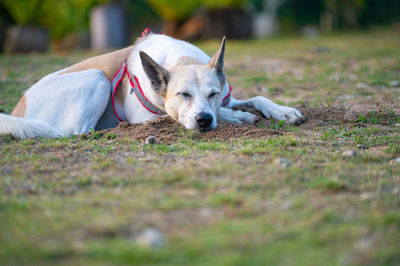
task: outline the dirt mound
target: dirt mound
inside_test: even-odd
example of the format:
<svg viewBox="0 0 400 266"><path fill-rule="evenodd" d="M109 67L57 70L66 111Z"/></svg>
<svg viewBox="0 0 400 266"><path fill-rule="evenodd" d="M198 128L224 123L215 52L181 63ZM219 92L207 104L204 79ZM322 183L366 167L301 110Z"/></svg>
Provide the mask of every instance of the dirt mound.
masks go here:
<svg viewBox="0 0 400 266"><path fill-rule="evenodd" d="M135 140L141 141L146 139L150 135L154 136L157 142L162 143L171 143L183 138L200 139L218 139L227 140L240 137L249 138L265 138L283 134L288 132L278 123L262 117L258 114L258 121L253 125L246 124L240 125L224 122L220 122L216 129L212 131L203 133L187 130L177 122L168 117L163 117L141 124L134 124L126 122L122 122L115 128L106 130L102 132L103 136L111 136L118 138L128 136ZM300 107L299 110L303 112L307 119L306 123L299 126L300 129L313 129L339 123L345 125L349 125L360 122L358 116L353 120L346 119L346 114L349 110L343 108L333 107ZM370 123L368 114L364 122ZM379 120L381 124L384 120Z"/></svg>
<svg viewBox="0 0 400 266"><path fill-rule="evenodd" d="M133 139L141 141L146 139L150 135L154 136L157 142L164 143L168 143L176 141L185 137L195 139L218 139L227 140L240 137L249 138L265 138L284 134L285 130L275 130L270 128L276 128L277 123L259 115L258 122L254 125L245 124L240 125L224 122L220 122L215 130L209 132L201 133L187 130L177 122L168 117L163 117L141 124L134 124L126 122L122 122L115 128L102 131L106 135L115 135L116 138L128 136ZM346 122L343 117L347 110L331 107L319 107L317 108L298 108L304 113L307 118L307 122L300 127L306 129L327 124L334 121Z"/></svg>
<svg viewBox="0 0 400 266"><path fill-rule="evenodd" d="M301 108L302 107L298 108L307 118L307 122L318 121L333 121L346 122L344 118L344 114L346 113L346 110L342 108L332 107L313 107Z"/></svg>
<svg viewBox="0 0 400 266"><path fill-rule="evenodd" d="M167 143L176 141L182 138L187 137L194 139L222 139L227 140L227 139L243 137L252 138L260 138L272 135L278 135L283 134L279 131L259 128L254 125L238 125L224 122L219 124L215 130L203 133L196 131L191 131L187 130L177 122L169 117L161 117L154 120L141 124L135 124L127 122L122 122L115 128L106 130L102 132L105 135L115 134L116 137L128 136L136 140L144 140L150 135L154 136L157 142Z"/></svg>
<svg viewBox="0 0 400 266"><path fill-rule="evenodd" d="M346 114L346 110L344 108L330 107L309 107L305 108L300 107L299 110L305 115L307 119L306 123L300 125L300 128L307 129L312 129L318 127L325 126L333 122L338 123L347 123L352 122L345 119L344 116Z"/></svg>

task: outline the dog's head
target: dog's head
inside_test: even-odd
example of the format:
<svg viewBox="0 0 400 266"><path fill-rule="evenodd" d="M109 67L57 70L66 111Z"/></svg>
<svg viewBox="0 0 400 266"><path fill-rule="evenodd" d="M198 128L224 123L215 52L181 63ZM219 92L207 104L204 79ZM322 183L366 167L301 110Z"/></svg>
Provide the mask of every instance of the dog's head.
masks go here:
<svg viewBox="0 0 400 266"><path fill-rule="evenodd" d="M169 71L158 64L148 55L144 52L140 51L140 56L143 68L147 76L151 81L152 89L155 91L164 99L165 109L169 116L178 121L187 129L199 129L203 131L213 130L217 125L217 115L222 102L222 97L221 93L225 83L225 75L223 70L225 45L225 38L223 38L221 45L217 51L206 65L185 65L177 66Z"/></svg>

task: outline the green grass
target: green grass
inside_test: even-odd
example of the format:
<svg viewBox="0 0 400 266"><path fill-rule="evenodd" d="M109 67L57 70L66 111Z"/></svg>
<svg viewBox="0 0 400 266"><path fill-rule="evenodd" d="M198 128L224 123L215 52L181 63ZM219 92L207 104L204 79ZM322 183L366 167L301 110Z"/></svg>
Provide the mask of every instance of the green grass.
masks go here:
<svg viewBox="0 0 400 266"><path fill-rule="evenodd" d="M16 140L7 136L0 138L0 265L7 265L312 265L398 265L400 261L400 164L389 162L400 155L400 130L396 102L400 95L398 89L389 88L390 81L398 79L400 68L399 36L385 32L335 35L311 39L292 37L245 41L231 41L227 42L226 71L237 96L265 95L285 104L304 103L309 106L347 106L354 101L361 102L373 99L379 101L393 113L385 117L373 112L350 125L334 120L308 128L289 126L275 121L270 128L283 134L259 139L199 140L200 132L177 129L178 142L146 145L142 142L93 131L84 137L74 136L69 138ZM11 113L22 92L45 74L67 66L90 55L81 53L68 55L52 55L0 56L0 110ZM137 237L147 227L155 228L165 236L165 245L157 249L138 244ZM210 54L217 46L217 41L198 44ZM355 157L343 157L342 152L351 149L357 150ZM327 53L315 53L315 47L328 47ZM286 158L291 164L281 166L279 158ZM368 87L360 88L357 83L367 83Z"/></svg>

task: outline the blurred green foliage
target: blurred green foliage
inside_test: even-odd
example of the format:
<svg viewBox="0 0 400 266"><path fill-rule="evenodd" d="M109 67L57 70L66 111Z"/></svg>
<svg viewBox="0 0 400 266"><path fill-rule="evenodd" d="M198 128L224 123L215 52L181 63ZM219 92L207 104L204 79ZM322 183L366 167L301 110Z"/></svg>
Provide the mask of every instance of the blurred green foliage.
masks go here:
<svg viewBox="0 0 400 266"><path fill-rule="evenodd" d="M88 28L89 24L89 12L92 7L98 4L103 3L109 2L111 0L56 0L58 1L50 0L44 0L42 6L42 11L45 15L40 18L40 24L44 26L50 30L51 36L55 39L59 39L67 34L83 28Z"/></svg>
<svg viewBox="0 0 400 266"><path fill-rule="evenodd" d="M196 9L200 8L204 8L211 9L229 7L240 8L249 3L251 0L184 0L186 1L178 0L148 0L148 2L155 12L159 14L164 20L171 21L180 21L185 19L191 16Z"/></svg>
<svg viewBox="0 0 400 266"><path fill-rule="evenodd" d="M337 29L362 27L366 27L372 25L393 23L400 20L400 0L385 0L381 1L373 0L283 0L279 10L278 18L283 31L290 31L297 30L303 26L312 24L316 26L320 24L322 14L328 14L332 17L333 27ZM252 0L256 3L260 0Z"/></svg>
<svg viewBox="0 0 400 266"><path fill-rule="evenodd" d="M372 0L282 0L278 13L278 17L282 32L296 31L309 24L317 26L321 24L321 16L328 14L332 19L332 28L362 27L379 24L387 24L400 20L400 0L386 0L382 1ZM89 27L89 13L91 8L98 4L107 3L113 0L0 0L0 23L10 23L9 14L18 25L41 25L48 29L53 39L59 40L68 34ZM251 5L254 9L259 11L263 9L264 0L118 0L124 7L127 17L130 33L135 35L145 26L158 23L161 17L164 21L181 22L190 17L198 9L241 8Z"/></svg>
<svg viewBox="0 0 400 266"><path fill-rule="evenodd" d="M400 22L400 0L384 0L380 1L374 0L365 0L365 5L360 15L359 20L361 26L364 26L380 24L385 24L395 22Z"/></svg>
<svg viewBox="0 0 400 266"><path fill-rule="evenodd" d="M90 9L97 4L109 2L111 0L28 0L3 0L3 4L17 24L22 25L41 25L48 29L53 39L60 39L67 34L83 28L88 28L88 18Z"/></svg>
<svg viewBox="0 0 400 266"><path fill-rule="evenodd" d="M18 24L22 25L35 24L40 20L41 14L40 9L41 11L42 0L3 0L3 4L6 8L12 17Z"/></svg>
<svg viewBox="0 0 400 266"><path fill-rule="evenodd" d="M154 10L159 15L165 20L170 21L174 21L181 20L190 16L193 12L198 6L199 0L184 0L186 1L178 0L148 0L149 3Z"/></svg>
<svg viewBox="0 0 400 266"><path fill-rule="evenodd" d="M250 3L252 1L246 0L204 0L200 3L206 8L212 9L219 8L228 8L226 7L233 8L241 8Z"/></svg>
<svg viewBox="0 0 400 266"><path fill-rule="evenodd" d="M144 28L156 25L160 25L162 22L160 17L149 4L147 0L120 0L121 4L123 5L126 16L127 23L128 27L129 35L133 37L133 42L136 38L136 36L140 35Z"/></svg>

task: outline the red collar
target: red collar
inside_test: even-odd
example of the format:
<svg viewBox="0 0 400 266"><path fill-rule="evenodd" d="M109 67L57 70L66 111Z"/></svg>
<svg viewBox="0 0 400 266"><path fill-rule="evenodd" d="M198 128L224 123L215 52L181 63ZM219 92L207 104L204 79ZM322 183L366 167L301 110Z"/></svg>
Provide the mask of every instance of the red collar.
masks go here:
<svg viewBox="0 0 400 266"><path fill-rule="evenodd" d="M120 122L124 121L118 114L115 107L115 95L119 85L123 79L125 72L129 79L130 83L132 87L131 89L135 94L137 98L144 108L150 112L158 115L165 114L165 112L154 105L150 102L143 92L138 79L136 76L131 77L127 68L127 62L125 61L115 75L112 80L112 88L111 101L114 112L117 118Z"/></svg>

